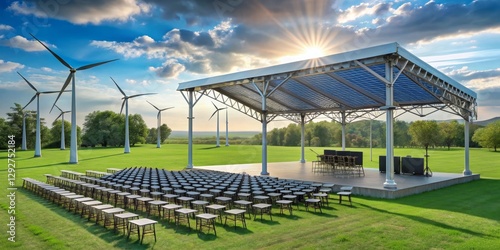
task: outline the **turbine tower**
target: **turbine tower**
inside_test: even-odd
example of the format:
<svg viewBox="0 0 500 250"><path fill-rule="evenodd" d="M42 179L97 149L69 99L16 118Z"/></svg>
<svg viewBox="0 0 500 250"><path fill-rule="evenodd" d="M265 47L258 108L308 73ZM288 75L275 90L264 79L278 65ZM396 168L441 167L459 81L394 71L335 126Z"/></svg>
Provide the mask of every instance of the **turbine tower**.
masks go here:
<svg viewBox="0 0 500 250"><path fill-rule="evenodd" d="M129 99L140 96L147 95L152 95L157 93L146 93L127 96L112 77L110 77L124 97L122 98L123 100L121 107L120 114L122 113L124 105L125 105L125 138L124 153L130 153L129 130L128 107L128 99Z"/></svg>
<svg viewBox="0 0 500 250"><path fill-rule="evenodd" d="M65 133L64 114L67 113L72 112L70 111L64 111L61 109L56 105L54 106L61 112L58 117L54 120L54 122L60 117L62 118L61 133L61 144L60 148L61 150L65 150Z"/></svg>
<svg viewBox="0 0 500 250"><path fill-rule="evenodd" d="M160 132L161 126L161 112L166 110L174 108L175 107L170 107L162 109L160 109L148 101L146 101L156 109L158 110L157 119L157 148L161 148L161 136Z"/></svg>
<svg viewBox="0 0 500 250"><path fill-rule="evenodd" d="M23 110L30 104L32 103L35 98L36 98L37 102L37 110L36 117L37 115L36 122L36 133L35 146L35 150L34 157L41 157L41 150L40 119L40 111L39 98L40 94L43 94L58 93L58 91L45 91L41 92L36 89L27 79L18 72L17 72L26 82L32 89L36 91L35 95L34 95L28 103L21 109ZM25 127L23 127L24 129L25 131Z"/></svg>
<svg viewBox="0 0 500 250"><path fill-rule="evenodd" d="M27 150L26 135L26 116L32 114L32 112L23 112L23 116L22 133L22 143L21 150L25 151Z"/></svg>
<svg viewBox="0 0 500 250"><path fill-rule="evenodd" d="M219 111L226 109L228 108L219 108L212 102L216 110L214 112L209 119L210 120L216 113L217 115L217 122L216 139L216 147L220 147L220 143L219 130Z"/></svg>
<svg viewBox="0 0 500 250"><path fill-rule="evenodd" d="M57 102L59 98L71 81L72 85L71 91L72 93L71 118L71 129L70 152L70 158L69 163L75 164L78 163L77 146L77 139L76 110L76 98L75 75L76 71L84 70L88 69L107 63L117 60L119 59L115 59L86 65L76 68L74 68L58 55L50 49L42 42L30 33L31 36L36 40L44 47L62 64L69 69L70 72L57 97L51 109L51 112Z"/></svg>

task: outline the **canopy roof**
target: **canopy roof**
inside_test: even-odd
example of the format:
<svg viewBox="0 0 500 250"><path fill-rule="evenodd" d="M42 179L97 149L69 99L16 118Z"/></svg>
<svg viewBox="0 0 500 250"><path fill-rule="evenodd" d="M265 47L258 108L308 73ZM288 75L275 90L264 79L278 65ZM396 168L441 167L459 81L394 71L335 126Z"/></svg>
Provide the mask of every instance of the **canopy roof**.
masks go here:
<svg viewBox="0 0 500 250"><path fill-rule="evenodd" d="M267 112L270 121L279 115L297 122L301 114L311 119L319 115L335 116L335 114L343 113L354 118L379 110L386 105L386 85L393 83L394 105L396 109L422 116L441 110L459 115L468 121L476 118L476 93L432 67L400 46L397 42L328 56L217 76L180 83L177 90L182 91L193 90L223 103L260 121L262 113ZM388 61L394 66L392 76L386 76ZM394 79L393 82L385 79Z"/></svg>

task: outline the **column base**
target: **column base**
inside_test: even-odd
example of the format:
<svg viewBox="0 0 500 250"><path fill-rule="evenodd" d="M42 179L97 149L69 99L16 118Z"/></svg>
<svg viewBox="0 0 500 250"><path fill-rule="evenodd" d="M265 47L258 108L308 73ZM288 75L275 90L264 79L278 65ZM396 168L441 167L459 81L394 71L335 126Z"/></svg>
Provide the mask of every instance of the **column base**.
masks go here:
<svg viewBox="0 0 500 250"><path fill-rule="evenodd" d="M259 174L264 175L269 175L269 172L262 172Z"/></svg>
<svg viewBox="0 0 500 250"><path fill-rule="evenodd" d="M383 185L385 187L383 188L390 189L397 189L397 185L395 181L393 180L386 180Z"/></svg>
<svg viewBox="0 0 500 250"><path fill-rule="evenodd" d="M468 170L464 170L463 173L464 176L467 176L472 175L472 171Z"/></svg>

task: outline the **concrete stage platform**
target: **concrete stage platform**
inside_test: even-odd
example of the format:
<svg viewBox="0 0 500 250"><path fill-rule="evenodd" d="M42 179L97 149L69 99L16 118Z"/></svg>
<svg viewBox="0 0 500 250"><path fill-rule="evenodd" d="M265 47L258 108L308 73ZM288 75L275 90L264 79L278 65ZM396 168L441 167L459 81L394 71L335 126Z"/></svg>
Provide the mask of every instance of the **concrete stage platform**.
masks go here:
<svg viewBox="0 0 500 250"><path fill-rule="evenodd" d="M370 168L365 168L365 177L338 178L330 174L312 173L311 162L304 163L292 162L282 162L280 163L269 163L267 168L270 177L276 177L280 179L289 179L325 183L335 183L334 191L338 191L341 186L354 186L353 194L371 197L393 199L429 191L446 187L457 184L464 183L480 179L480 175L476 174L469 176L465 176L460 173L438 173L434 172L432 177L395 174L394 179L397 185L397 190L384 189L383 184L386 179L386 174L378 172L378 169ZM260 162L255 164L222 165L212 166L195 167L195 169L204 169L235 173L247 173L245 174L260 176L262 165Z"/></svg>

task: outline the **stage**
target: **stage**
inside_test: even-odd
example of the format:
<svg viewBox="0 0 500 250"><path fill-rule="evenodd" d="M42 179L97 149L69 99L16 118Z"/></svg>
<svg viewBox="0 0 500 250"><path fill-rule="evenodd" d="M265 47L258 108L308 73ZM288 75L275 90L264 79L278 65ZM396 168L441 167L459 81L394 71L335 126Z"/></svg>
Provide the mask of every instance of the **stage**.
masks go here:
<svg viewBox="0 0 500 250"><path fill-rule="evenodd" d="M420 193L480 179L480 174L474 174L467 177L460 173L433 173L432 177L403 174L394 174L394 180L398 186L396 190L385 189L383 186L386 178L386 173L380 173L378 169L370 168L365 168L365 177L359 177L341 178L328 174L316 173L312 172L311 162L304 163L294 162L283 162L279 163L268 163L267 168L270 177L276 177L280 179L289 179L313 182L326 183L331 183L335 184L333 191L338 191L341 186L354 186L353 194L371 197L393 199ZM254 164L220 165L196 167L194 169L204 169L235 173L243 173L260 176L262 165L260 162Z"/></svg>

